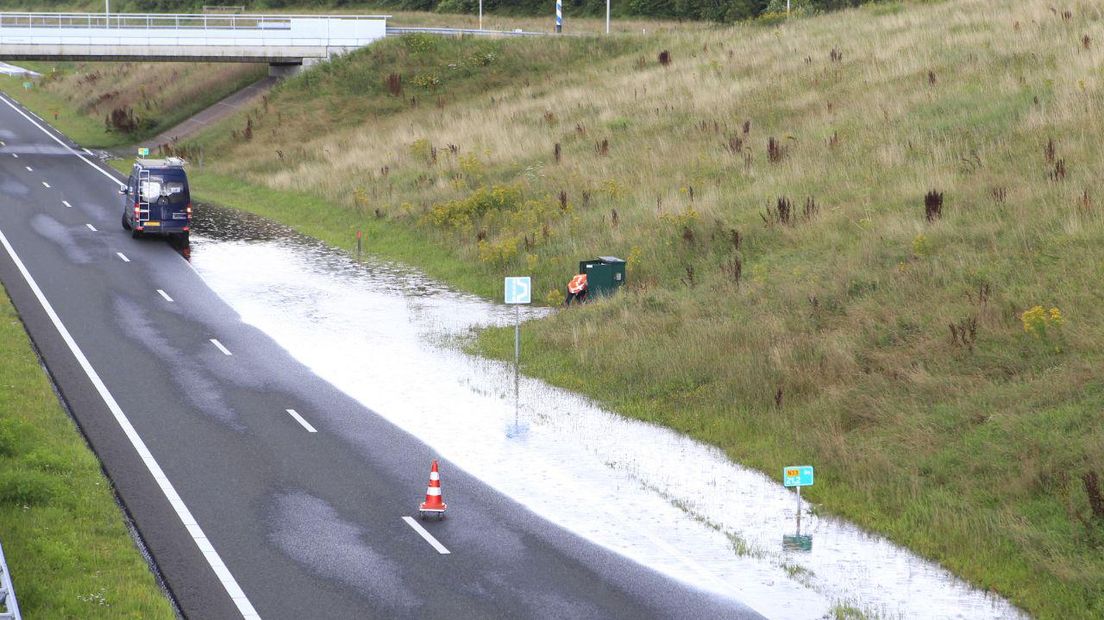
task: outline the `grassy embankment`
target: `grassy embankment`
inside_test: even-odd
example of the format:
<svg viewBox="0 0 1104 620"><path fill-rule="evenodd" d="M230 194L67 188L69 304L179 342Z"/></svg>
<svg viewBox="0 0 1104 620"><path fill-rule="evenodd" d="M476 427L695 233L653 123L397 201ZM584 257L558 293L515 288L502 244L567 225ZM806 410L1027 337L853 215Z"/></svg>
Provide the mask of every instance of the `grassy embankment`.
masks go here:
<svg viewBox="0 0 1104 620"><path fill-rule="evenodd" d="M39 72L43 77L0 76L0 90L16 96L24 104L81 145L93 148L111 148L130 145L138 140L156 135L266 75L267 65L214 63L74 63L19 62L19 66ZM115 110L129 111L135 123L134 132L121 131L116 125L109 132L106 120ZM23 84L28 81L34 83L32 88L24 89Z"/></svg>
<svg viewBox="0 0 1104 620"><path fill-rule="evenodd" d="M783 464L808 461L819 468L811 500L947 565L981 587L994 589L1042 618L1099 617L1104 611L1104 504L1095 481L1104 467L1103 307L1096 292L1104 256L1104 185L1094 170L1101 157L1104 25L1100 7L1084 1L1050 9L1018 2L969 0L932 5L883 5L795 22L776 29L749 27L603 41L389 41L287 82L250 116L251 138L241 117L202 137L207 167L192 171L196 194L277 218L337 245L350 248L356 228L368 230L368 248L497 299L503 274L529 273L552 304L580 258L609 253L630 258L630 287L616 298L559 314L526 329L527 373L590 395L623 414L667 425L721 447L734 459L776 475ZM481 352L508 358L510 334L491 330L477 340ZM388 92L389 73L401 74L401 94ZM942 195L925 215L925 193Z"/></svg>
<svg viewBox="0 0 1104 620"><path fill-rule="evenodd" d="M129 535L98 461L60 405L39 364L20 321L5 293L0 292L0 493L0 535L24 618L172 618L175 614Z"/></svg>

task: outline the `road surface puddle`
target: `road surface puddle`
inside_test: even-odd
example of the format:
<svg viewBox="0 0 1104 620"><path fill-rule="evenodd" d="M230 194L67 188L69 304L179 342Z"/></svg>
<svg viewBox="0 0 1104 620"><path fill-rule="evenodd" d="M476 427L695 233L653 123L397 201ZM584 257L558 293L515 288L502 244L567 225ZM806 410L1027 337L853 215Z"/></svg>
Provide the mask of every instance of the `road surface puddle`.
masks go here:
<svg viewBox="0 0 1104 620"><path fill-rule="evenodd" d="M516 410L512 365L470 357L457 349L456 342L481 326L513 324L515 309L453 291L406 268L371 260L359 263L344 254L264 219L212 207L198 207L191 248L191 262L209 285L250 324L261 329L314 372L434 448L440 454L542 516L598 544L697 587L736 598L770 618L820 618L838 606L847 606L879 618L1012 618L1024 616L1008 602L971 587L938 566L840 519L819 516L803 503L800 531L796 528L796 497L771 478L732 463L720 451L659 427L615 416L580 396L522 377ZM522 319L537 317L549 310L524 308Z"/></svg>

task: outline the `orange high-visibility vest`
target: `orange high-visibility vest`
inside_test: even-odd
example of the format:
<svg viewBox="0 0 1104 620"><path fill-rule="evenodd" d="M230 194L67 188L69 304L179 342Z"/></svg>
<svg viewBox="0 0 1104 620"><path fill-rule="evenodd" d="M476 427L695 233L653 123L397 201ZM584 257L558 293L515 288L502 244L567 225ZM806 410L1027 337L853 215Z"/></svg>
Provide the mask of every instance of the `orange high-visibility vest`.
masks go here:
<svg viewBox="0 0 1104 620"><path fill-rule="evenodd" d="M587 278L586 274L578 274L572 278L568 285L568 291L572 294L577 294L587 289Z"/></svg>

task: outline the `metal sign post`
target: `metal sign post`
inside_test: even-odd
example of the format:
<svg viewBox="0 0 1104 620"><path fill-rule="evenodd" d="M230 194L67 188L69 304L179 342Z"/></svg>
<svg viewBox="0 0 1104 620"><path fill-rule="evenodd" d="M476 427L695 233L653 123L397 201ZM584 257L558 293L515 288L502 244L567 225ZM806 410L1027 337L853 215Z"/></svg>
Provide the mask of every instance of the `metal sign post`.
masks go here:
<svg viewBox="0 0 1104 620"><path fill-rule="evenodd" d="M514 367L515 407L515 426L518 421L519 397L519 374L520 352L520 304L531 304L531 277L506 277L504 282L505 294L505 303L515 305L515 363Z"/></svg>
<svg viewBox="0 0 1104 620"><path fill-rule="evenodd" d="M556 18L555 33L562 33L562 0L556 0Z"/></svg>
<svg viewBox="0 0 1104 620"><path fill-rule="evenodd" d="M797 525L797 533L800 537L801 501L801 488L804 486L812 486L814 483L814 468L811 466L788 466L783 469L783 482L785 487L796 487L797 509L796 513Z"/></svg>
<svg viewBox="0 0 1104 620"><path fill-rule="evenodd" d="M479 30L483 30L483 4L482 0L479 0Z"/></svg>

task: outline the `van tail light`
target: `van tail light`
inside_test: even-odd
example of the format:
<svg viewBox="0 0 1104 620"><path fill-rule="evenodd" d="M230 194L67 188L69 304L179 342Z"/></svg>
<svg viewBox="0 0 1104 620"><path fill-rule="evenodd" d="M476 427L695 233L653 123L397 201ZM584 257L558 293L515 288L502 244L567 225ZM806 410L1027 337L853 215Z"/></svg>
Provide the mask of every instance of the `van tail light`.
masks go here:
<svg viewBox="0 0 1104 620"><path fill-rule="evenodd" d="M192 205L189 201L186 208L187 218L189 221L192 219L192 215L193 211Z"/></svg>
<svg viewBox="0 0 1104 620"><path fill-rule="evenodd" d="M134 216L136 223L140 218L140 206L137 202L134 205Z"/></svg>

